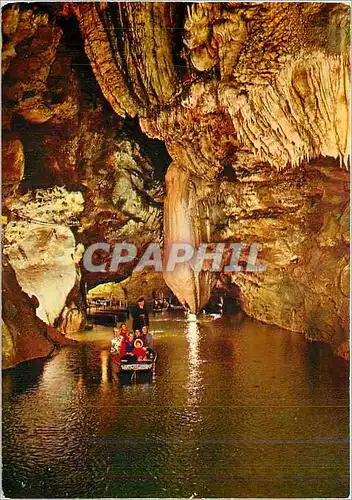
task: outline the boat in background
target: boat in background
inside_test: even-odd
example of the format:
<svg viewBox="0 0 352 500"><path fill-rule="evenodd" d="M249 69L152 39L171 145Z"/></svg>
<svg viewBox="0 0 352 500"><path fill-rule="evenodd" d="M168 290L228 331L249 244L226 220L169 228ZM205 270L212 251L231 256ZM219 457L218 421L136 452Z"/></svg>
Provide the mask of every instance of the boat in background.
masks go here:
<svg viewBox="0 0 352 500"><path fill-rule="evenodd" d="M181 310L185 311L186 309L184 305L180 303L176 297L174 295L169 301L169 310Z"/></svg>
<svg viewBox="0 0 352 500"><path fill-rule="evenodd" d="M165 300L159 300L155 299L153 302L152 307L153 312L161 312L168 309L169 307L169 303Z"/></svg>

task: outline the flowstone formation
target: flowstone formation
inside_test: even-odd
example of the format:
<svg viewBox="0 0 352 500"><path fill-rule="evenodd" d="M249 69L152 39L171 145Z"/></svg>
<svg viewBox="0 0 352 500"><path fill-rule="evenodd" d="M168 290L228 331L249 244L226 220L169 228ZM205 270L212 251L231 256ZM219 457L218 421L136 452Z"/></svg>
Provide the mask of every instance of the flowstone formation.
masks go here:
<svg viewBox="0 0 352 500"><path fill-rule="evenodd" d="M309 339L329 341L342 356L348 357L349 237L349 91L350 87L349 10L345 4L304 3L98 3L66 3L36 6L10 5L3 11L3 58L4 86L3 116L5 200L23 196L28 190L64 186L68 192L82 192L85 209L78 214L79 226L75 233L75 245L103 241L128 241L137 245L140 253L150 241L163 243L166 258L173 242L205 243L228 242L261 243L260 262L267 267L264 273L239 272L230 276L210 274L207 264L197 273L189 263L164 276L167 283L180 300L198 312L208 301L217 277L235 286L243 309L255 318L306 334ZM167 147L163 168L158 168L144 150L149 141L159 140ZM94 284L127 278L133 266L125 265L114 275L89 275L81 268L82 279ZM73 295L80 296L79 272ZM110 256L99 255L100 263Z"/></svg>

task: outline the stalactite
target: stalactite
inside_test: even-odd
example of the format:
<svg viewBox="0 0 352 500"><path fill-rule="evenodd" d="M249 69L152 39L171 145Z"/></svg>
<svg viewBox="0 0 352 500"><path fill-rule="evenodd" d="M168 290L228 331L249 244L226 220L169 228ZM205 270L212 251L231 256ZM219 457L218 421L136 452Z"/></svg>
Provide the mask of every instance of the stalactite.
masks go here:
<svg viewBox="0 0 352 500"><path fill-rule="evenodd" d="M96 4L92 3L78 3L74 5L74 11L79 21L80 28L85 44L85 49L90 61L95 75L104 95L109 102L116 113L121 116L125 116L126 111L130 116L135 116L140 109L136 100L129 90L126 83L127 75L124 75L121 57L120 53L112 53L108 38L103 24L99 16Z"/></svg>
<svg viewBox="0 0 352 500"><path fill-rule="evenodd" d="M298 166L304 161L308 161L321 155L337 158L342 156L346 168L350 148L349 135L349 99L348 95L350 86L347 56L326 56L320 52L307 56L301 54L281 71L273 84L264 88L255 87L249 91L247 96L239 95L235 87L228 85L219 91L220 102L228 108L240 141L255 153L257 157L279 169L284 169L289 165Z"/></svg>

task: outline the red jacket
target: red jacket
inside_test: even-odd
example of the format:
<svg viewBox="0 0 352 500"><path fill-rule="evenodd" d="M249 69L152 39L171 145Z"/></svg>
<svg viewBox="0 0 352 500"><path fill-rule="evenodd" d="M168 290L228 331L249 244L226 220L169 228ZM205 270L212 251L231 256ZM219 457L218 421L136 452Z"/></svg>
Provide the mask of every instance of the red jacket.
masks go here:
<svg viewBox="0 0 352 500"><path fill-rule="evenodd" d="M133 350L133 343L129 342L125 339L122 343L121 346L121 350L120 352L121 356L128 354L126 353L131 353Z"/></svg>
<svg viewBox="0 0 352 500"><path fill-rule="evenodd" d="M136 355L138 357L144 357L146 356L146 352L144 348L142 347L136 347L132 350L132 354Z"/></svg>

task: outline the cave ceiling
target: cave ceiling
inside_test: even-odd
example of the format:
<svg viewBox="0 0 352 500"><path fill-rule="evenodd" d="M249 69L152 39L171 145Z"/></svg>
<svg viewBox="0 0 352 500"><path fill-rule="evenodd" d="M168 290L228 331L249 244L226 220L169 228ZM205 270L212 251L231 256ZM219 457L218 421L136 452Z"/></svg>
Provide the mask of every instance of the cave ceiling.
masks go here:
<svg viewBox="0 0 352 500"><path fill-rule="evenodd" d="M347 94L349 71L349 8L342 4L296 3L204 3L183 5L172 3L124 3L76 4L73 8L94 73L104 95L118 115L138 116L143 130L147 135L165 141L173 160L198 175L212 180L228 163L235 169L249 156L253 163L266 162L274 168L281 169L322 155L341 158L345 166L350 147L347 129L343 134L339 122L347 120Z"/></svg>

